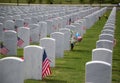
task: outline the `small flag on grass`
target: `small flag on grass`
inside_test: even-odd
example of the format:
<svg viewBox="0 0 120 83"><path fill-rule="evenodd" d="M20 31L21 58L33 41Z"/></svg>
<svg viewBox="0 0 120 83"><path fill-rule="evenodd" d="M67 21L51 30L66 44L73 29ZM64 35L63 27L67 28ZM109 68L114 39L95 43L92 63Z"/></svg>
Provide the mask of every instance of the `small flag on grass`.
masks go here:
<svg viewBox="0 0 120 83"><path fill-rule="evenodd" d="M42 68L42 78L43 78L51 74L50 65L50 61L47 57L47 55L45 51L45 49L43 55Z"/></svg>
<svg viewBox="0 0 120 83"><path fill-rule="evenodd" d="M0 54L5 55L8 53L8 49L1 43L0 50Z"/></svg>
<svg viewBox="0 0 120 83"><path fill-rule="evenodd" d="M18 37L17 46L21 47L24 42L20 37Z"/></svg>

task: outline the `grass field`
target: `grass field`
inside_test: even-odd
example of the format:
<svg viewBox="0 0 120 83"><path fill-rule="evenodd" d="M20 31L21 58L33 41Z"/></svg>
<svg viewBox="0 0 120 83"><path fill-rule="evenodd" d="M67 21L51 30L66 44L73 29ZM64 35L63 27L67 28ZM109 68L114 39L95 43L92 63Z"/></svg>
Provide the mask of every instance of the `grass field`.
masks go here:
<svg viewBox="0 0 120 83"><path fill-rule="evenodd" d="M96 46L96 42L98 39L100 33L103 28L104 25L107 19L104 17L102 17L101 20L100 20L97 22L88 30L87 31L83 38L82 42L77 43L73 51L65 51L64 54L64 58L58 59L56 59L56 67L51 69L52 71L52 75L48 77L47 77L41 81L37 80L25 80L25 82L23 83L85 83L85 66L86 62L91 61L92 49L94 49ZM120 65L119 67L120 61L120 31L120 27L119 29L120 23L120 11L117 11L116 22L115 38L117 39L117 43L115 47L114 46L113 57L113 62L112 79L112 83L120 83ZM19 57L23 56L23 49L18 49L18 55ZM109 11L106 14L108 17L111 11ZM1 58L5 56L0 55Z"/></svg>

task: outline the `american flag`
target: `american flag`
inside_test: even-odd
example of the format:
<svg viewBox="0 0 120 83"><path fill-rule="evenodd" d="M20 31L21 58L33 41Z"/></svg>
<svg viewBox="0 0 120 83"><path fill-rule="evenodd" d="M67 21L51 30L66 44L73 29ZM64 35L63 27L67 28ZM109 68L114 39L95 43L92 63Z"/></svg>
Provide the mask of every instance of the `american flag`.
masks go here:
<svg viewBox="0 0 120 83"><path fill-rule="evenodd" d="M8 49L1 43L0 52L0 54L5 55L8 53Z"/></svg>
<svg viewBox="0 0 120 83"><path fill-rule="evenodd" d="M17 45L17 46L21 47L24 42L20 37L16 37L18 38Z"/></svg>
<svg viewBox="0 0 120 83"><path fill-rule="evenodd" d="M47 57L47 55L44 49L43 57L42 68L42 78L43 78L51 74L50 65L50 61Z"/></svg>

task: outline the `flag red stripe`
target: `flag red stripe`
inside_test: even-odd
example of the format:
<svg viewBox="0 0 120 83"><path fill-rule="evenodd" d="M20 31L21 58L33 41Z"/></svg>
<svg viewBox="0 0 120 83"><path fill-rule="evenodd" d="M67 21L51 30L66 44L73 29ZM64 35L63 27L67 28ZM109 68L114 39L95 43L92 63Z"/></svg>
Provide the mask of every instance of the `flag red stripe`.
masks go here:
<svg viewBox="0 0 120 83"><path fill-rule="evenodd" d="M22 39L19 39L17 43L17 44L20 48L24 42Z"/></svg>
<svg viewBox="0 0 120 83"><path fill-rule="evenodd" d="M49 61L50 60L46 59L45 60L42 65L43 65L42 68L42 76L43 78L51 74L50 68Z"/></svg>
<svg viewBox="0 0 120 83"><path fill-rule="evenodd" d="M8 49L4 47L2 48L1 49L1 54L6 55L8 53Z"/></svg>

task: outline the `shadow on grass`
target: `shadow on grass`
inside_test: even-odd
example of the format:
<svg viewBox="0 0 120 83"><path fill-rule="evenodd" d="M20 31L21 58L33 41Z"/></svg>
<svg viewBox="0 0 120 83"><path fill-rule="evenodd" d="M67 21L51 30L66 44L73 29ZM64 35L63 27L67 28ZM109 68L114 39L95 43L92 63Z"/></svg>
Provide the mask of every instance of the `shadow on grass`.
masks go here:
<svg viewBox="0 0 120 83"><path fill-rule="evenodd" d="M58 66L57 64L55 68L60 69L58 68L67 69L75 69L71 67L66 67L68 66L65 67L64 65L64 67L60 65Z"/></svg>
<svg viewBox="0 0 120 83"><path fill-rule="evenodd" d="M87 50L81 49L75 49L70 51L74 52L78 52L82 54L83 53L91 52L91 50Z"/></svg>
<svg viewBox="0 0 120 83"><path fill-rule="evenodd" d="M42 81L45 81L47 83L67 83L67 81L62 80L50 79L45 79Z"/></svg>
<svg viewBox="0 0 120 83"><path fill-rule="evenodd" d="M116 58L112 59L115 61L120 61L120 59Z"/></svg>
<svg viewBox="0 0 120 83"><path fill-rule="evenodd" d="M26 82L23 83L38 83L42 82L49 83L67 83L67 81L62 80L50 79L46 79L46 78L42 80L35 80L29 79L24 81Z"/></svg>
<svg viewBox="0 0 120 83"><path fill-rule="evenodd" d="M119 72L120 72L120 70L118 69L114 69L113 67L112 71Z"/></svg>
<svg viewBox="0 0 120 83"><path fill-rule="evenodd" d="M120 83L120 80L112 79L112 81L116 83Z"/></svg>

